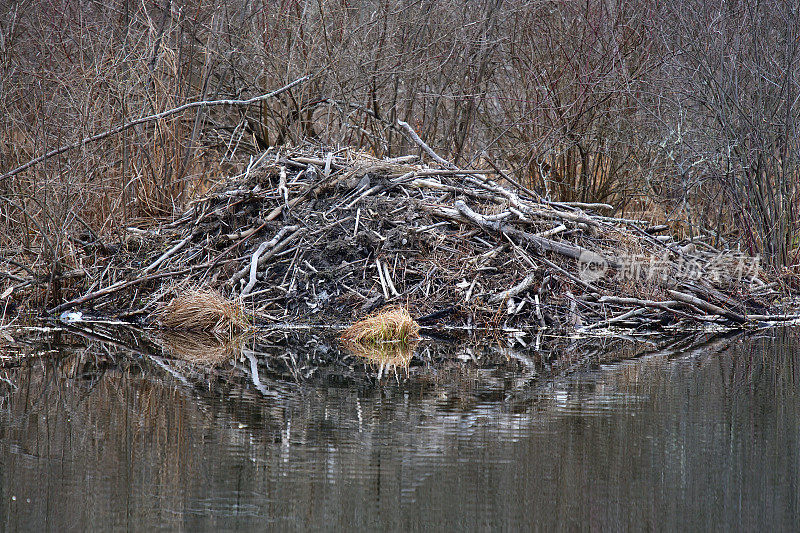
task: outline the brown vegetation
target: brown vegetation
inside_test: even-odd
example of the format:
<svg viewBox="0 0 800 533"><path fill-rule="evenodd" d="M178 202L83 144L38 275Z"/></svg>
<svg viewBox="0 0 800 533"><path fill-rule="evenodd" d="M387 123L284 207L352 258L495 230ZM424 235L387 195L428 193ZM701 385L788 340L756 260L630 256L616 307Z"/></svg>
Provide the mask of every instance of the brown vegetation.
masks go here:
<svg viewBox="0 0 800 533"><path fill-rule="evenodd" d="M360 320L343 331L340 337L343 341L358 344L379 344L392 342L408 344L419 339L420 326L411 316L406 307L387 307L376 313Z"/></svg>
<svg viewBox="0 0 800 533"><path fill-rule="evenodd" d="M227 299L214 290L208 289L187 289L182 291L167 304L162 306L154 313L152 318L163 328L175 330L194 331L200 331L231 335L246 330L248 322L241 303L234 302Z"/></svg>

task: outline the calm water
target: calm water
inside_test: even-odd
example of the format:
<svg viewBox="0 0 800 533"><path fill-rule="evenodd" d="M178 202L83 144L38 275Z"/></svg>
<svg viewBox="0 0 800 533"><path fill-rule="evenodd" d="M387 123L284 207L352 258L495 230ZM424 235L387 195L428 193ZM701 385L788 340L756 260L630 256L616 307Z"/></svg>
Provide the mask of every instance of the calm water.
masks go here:
<svg viewBox="0 0 800 533"><path fill-rule="evenodd" d="M5 355L28 354L24 363L0 362L0 529L7 530L324 530L579 530L793 530L800 522L800 336L788 330L745 336L648 339L644 342L553 339L522 339L528 346L421 343L409 369L362 360L313 333L275 333L229 348L198 344L191 348L166 338L157 342L103 330L81 335L42 335L5 348ZM238 353L236 360L213 367L183 361L198 353L211 360L230 348Z"/></svg>

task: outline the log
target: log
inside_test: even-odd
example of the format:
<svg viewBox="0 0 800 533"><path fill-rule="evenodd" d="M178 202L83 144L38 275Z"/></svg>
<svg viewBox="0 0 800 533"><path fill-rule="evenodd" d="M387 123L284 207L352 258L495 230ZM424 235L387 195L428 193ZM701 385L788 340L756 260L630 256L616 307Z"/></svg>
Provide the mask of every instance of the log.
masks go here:
<svg viewBox="0 0 800 533"><path fill-rule="evenodd" d="M668 293L674 298L682 302L691 304L699 308L711 313L723 316L735 322L742 324L747 322L747 318L737 313L725 309L692 295L673 290L668 290Z"/></svg>

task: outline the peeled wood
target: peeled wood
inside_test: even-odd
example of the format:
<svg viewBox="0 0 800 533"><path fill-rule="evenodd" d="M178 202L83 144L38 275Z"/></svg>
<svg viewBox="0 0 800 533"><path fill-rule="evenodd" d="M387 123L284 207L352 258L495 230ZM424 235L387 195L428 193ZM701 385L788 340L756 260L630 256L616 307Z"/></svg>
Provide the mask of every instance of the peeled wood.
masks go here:
<svg viewBox="0 0 800 533"><path fill-rule="evenodd" d="M263 244L262 252L267 248L271 249L265 254L259 258L256 264L256 268L261 268L276 254L280 252L296 237L305 230L296 226L286 226L279 231L271 240ZM252 271L252 266L248 265L234 274L229 283L234 286ZM282 242L281 240L288 232L294 232Z"/></svg>
<svg viewBox="0 0 800 533"><path fill-rule="evenodd" d="M722 308L711 303L691 295L677 291L669 290L669 294L677 300L694 305L695 306L708 312L723 316L735 322L742 324L747 322L747 319L743 316L739 314Z"/></svg>
<svg viewBox="0 0 800 533"><path fill-rule="evenodd" d="M505 291L496 294L490 298L489 302L493 304L499 303L509 298L514 297L526 291L535 283L536 277L534 273L529 274L518 284Z"/></svg>
<svg viewBox="0 0 800 533"><path fill-rule="evenodd" d="M583 254L590 254L594 257L604 260L612 267L616 267L617 263L595 252L589 250L580 246L555 241L526 232L507 226L503 225L501 220L495 219L479 214L474 211L461 200L454 202L455 209L468 220L479 226L492 231L505 233L512 237L516 237L529 242L539 249L545 251L551 251L576 260L580 259Z"/></svg>

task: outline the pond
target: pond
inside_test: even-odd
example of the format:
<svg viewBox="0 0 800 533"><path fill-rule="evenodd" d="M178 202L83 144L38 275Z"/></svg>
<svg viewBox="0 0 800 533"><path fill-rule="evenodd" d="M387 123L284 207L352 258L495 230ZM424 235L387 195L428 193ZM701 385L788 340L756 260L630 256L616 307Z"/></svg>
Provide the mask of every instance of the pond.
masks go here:
<svg viewBox="0 0 800 533"><path fill-rule="evenodd" d="M800 516L800 338L788 329L761 332L627 338L551 338L520 335L515 338L421 342L413 358L370 360L344 350L323 331L273 331L225 348L199 343L190 349L174 340L145 341L139 333L99 326L65 331L45 331L5 340L0 377L0 529L47 531L98 529L167 530L454 530L647 529L715 530L796 529ZM232 361L211 364L221 349L235 351ZM203 364L178 354L203 353Z"/></svg>

